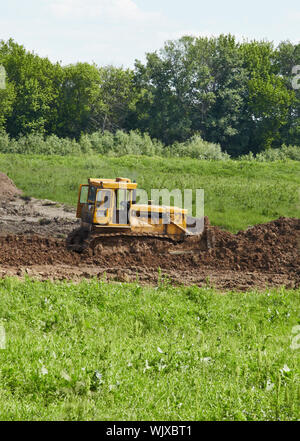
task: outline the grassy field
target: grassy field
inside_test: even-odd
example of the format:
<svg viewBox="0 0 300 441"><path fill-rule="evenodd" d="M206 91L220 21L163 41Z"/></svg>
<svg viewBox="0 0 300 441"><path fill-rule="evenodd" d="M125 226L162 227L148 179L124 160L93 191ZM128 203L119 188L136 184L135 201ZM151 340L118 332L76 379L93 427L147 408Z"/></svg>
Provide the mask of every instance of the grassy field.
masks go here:
<svg viewBox="0 0 300 441"><path fill-rule="evenodd" d="M129 284L84 281L77 285L67 282L54 283L0 278L0 389L0 420L297 420L299 416L300 389L299 384L299 340L299 290L270 290L263 293L219 293L210 288L174 287L162 280L156 288ZM91 177L108 177L125 176L136 180L140 187L148 191L152 188L185 189L205 188L205 212L213 223L234 232L282 216L300 217L300 162L257 163L249 161L203 161L178 158L167 159L132 156L109 158L97 156L49 156L0 154L0 167L27 195L76 205L78 185Z"/></svg>
<svg viewBox="0 0 300 441"><path fill-rule="evenodd" d="M263 293L216 293L211 288L183 287L172 288L167 281L162 281L157 288L143 287L136 284L109 284L94 280L78 284L39 282L28 279L23 282L8 278L0 281L1 346L0 355L0 420L297 420L299 416L299 350L295 345L295 325L299 324L299 291L274 290Z"/></svg>
<svg viewBox="0 0 300 441"><path fill-rule="evenodd" d="M140 187L149 192L151 188L184 189L204 188L205 194L205 213L210 219L212 223L234 232L252 225L269 221L281 216L300 217L300 162L292 161L286 162L260 163L248 161L203 161L179 158L171 158L165 159L156 157L128 156L117 158L110 158L98 156L64 156L20 155L0 154L0 170L8 174L21 189L28 195L40 198L45 198L76 205L78 185L86 182L88 177L103 177L110 178L118 176L128 177L136 180Z"/></svg>

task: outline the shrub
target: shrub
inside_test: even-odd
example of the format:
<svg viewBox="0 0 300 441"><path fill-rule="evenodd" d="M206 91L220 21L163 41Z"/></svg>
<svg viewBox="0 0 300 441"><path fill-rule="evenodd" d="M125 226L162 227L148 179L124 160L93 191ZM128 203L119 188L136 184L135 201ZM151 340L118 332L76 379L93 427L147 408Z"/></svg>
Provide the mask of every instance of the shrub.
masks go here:
<svg viewBox="0 0 300 441"><path fill-rule="evenodd" d="M138 131L130 131L129 133L119 130L114 134L107 131L103 133L99 131L91 134L86 134L81 136L80 141L81 149L86 148L90 148L97 153L110 156L117 156L130 154L139 155L146 155L150 156L162 154L163 148L163 144L156 140L152 140L148 134L142 134Z"/></svg>
<svg viewBox="0 0 300 441"><path fill-rule="evenodd" d="M220 145L208 142L203 140L199 135L195 135L185 142L181 143L176 142L171 146L166 149L169 156L190 157L196 159L219 160L226 160L230 159L230 155L225 152L222 152Z"/></svg>
<svg viewBox="0 0 300 441"><path fill-rule="evenodd" d="M51 135L45 138L42 134L29 134L25 136L21 135L18 139L9 139L7 135L0 135L0 152L5 153L34 154L44 154L48 155L55 154L59 155L78 154L82 152L79 144L75 140L71 140L67 138L59 138L55 135Z"/></svg>
<svg viewBox="0 0 300 441"><path fill-rule="evenodd" d="M293 160L300 161L300 146L289 146L283 145L279 148L273 149L268 149L264 151L259 153L255 157L251 151L246 155L244 155L237 159L244 160L262 162L267 162L282 161Z"/></svg>
<svg viewBox="0 0 300 441"><path fill-rule="evenodd" d="M90 134L82 134L78 142L74 139L64 138L60 138L53 134L46 137L42 134L36 133L29 134L25 136L20 135L18 139L10 139L8 134L0 131L0 153L37 154L54 155L75 155L95 153L102 155L116 157L126 155L138 155L167 157L188 157L201 160L226 160L230 159L230 155L226 152L222 151L220 145L205 141L199 135L195 135L188 140L182 143L176 142L173 145L166 147L159 140L153 139L146 133L141 133L137 130L133 130L128 133L119 130L115 133L98 131ZM275 149L268 149L255 155L251 152L238 158L240 160L263 162L283 161L292 160L300 161L300 146L289 146L283 145L279 148Z"/></svg>
<svg viewBox="0 0 300 441"><path fill-rule="evenodd" d="M9 135L5 133L1 133L0 131L0 152L5 153L7 153L9 148L10 140Z"/></svg>

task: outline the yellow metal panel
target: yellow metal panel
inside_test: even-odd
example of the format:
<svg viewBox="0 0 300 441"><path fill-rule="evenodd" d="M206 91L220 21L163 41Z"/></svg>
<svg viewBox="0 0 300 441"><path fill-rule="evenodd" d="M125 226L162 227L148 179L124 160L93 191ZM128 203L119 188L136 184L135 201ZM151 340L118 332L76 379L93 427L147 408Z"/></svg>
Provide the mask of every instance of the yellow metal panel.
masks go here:
<svg viewBox="0 0 300 441"><path fill-rule="evenodd" d="M156 212L163 213L174 213L179 212L185 214L187 214L188 210L177 207L172 207L155 205L137 204L133 204L132 207L133 210L138 211Z"/></svg>
<svg viewBox="0 0 300 441"><path fill-rule="evenodd" d="M112 208L114 204L114 198L115 200L114 192L110 190L105 189L98 189L97 192L95 206L93 223L104 224L108 224L111 222L112 212ZM99 216L98 213L98 209L100 209L100 203L104 204L104 200L105 194L106 193L110 194L109 207L106 208L107 212L107 216ZM100 199L99 201L99 197L100 195Z"/></svg>
<svg viewBox="0 0 300 441"><path fill-rule="evenodd" d="M76 216L77 218L81 218L82 209L83 205L83 203L80 203L80 199L81 191L82 187L87 186L86 184L83 184L79 186L78 197L78 201L77 205Z"/></svg>
<svg viewBox="0 0 300 441"><path fill-rule="evenodd" d="M131 183L131 181L130 180L126 181L119 181L108 179L103 179L89 178L89 181L88 179L90 185L95 185L95 186L107 189L136 189L137 187L137 183Z"/></svg>

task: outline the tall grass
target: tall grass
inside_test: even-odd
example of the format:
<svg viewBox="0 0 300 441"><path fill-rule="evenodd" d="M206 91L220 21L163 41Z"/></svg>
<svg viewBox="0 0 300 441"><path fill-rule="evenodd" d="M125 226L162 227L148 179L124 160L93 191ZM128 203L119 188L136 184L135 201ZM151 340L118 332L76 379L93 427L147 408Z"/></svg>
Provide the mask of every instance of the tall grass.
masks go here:
<svg viewBox="0 0 300 441"><path fill-rule="evenodd" d="M187 157L202 160L226 160L230 159L230 155L225 152L223 152L220 145L205 141L198 135L193 136L188 140L182 143L176 142L170 146L166 146L161 142L152 138L147 134L143 134L138 131L131 131L128 133L119 130L114 133L106 131L103 133L99 131L91 134L82 134L79 140L64 138L58 138L55 134L45 137L41 134L31 134L24 136L21 135L18 139L10 139L8 135L4 133L0 134L0 153L36 154L55 155L67 156L65 155L99 154L111 157L117 157L127 155L158 156L167 158L174 157ZM254 156L252 152L237 159L251 161L266 162L296 160L300 162L300 147L283 145L280 149L269 149Z"/></svg>
<svg viewBox="0 0 300 441"><path fill-rule="evenodd" d="M248 160L260 162L265 162L286 161L291 160L300 161L300 146L282 145L281 148L268 149L254 156L252 152L246 155L241 156L239 159L242 160Z"/></svg>
<svg viewBox="0 0 300 441"><path fill-rule="evenodd" d="M203 159L227 160L230 156L222 152L220 146L215 144L206 142L201 137L196 136L184 143L177 143L167 148L159 140L151 139L149 135L134 131L128 133L118 130L115 134L108 131L82 135L78 142L67 138L59 138L55 135L51 135L46 137L40 134L33 134L21 136L17 139L10 139L7 134L0 134L0 152L3 153L63 155L98 154L115 157L131 154L138 155L169 157L175 156Z"/></svg>

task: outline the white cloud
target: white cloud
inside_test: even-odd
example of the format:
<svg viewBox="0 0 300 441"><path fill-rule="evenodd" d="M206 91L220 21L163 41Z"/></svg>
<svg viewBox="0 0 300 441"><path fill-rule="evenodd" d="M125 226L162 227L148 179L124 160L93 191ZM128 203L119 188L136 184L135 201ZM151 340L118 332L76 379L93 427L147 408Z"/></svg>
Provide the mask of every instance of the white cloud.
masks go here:
<svg viewBox="0 0 300 441"><path fill-rule="evenodd" d="M57 17L62 18L101 18L107 20L117 21L121 20L136 21L159 18L159 13L149 12L145 12L140 9L133 0L47 0L49 10Z"/></svg>
<svg viewBox="0 0 300 441"><path fill-rule="evenodd" d="M171 40L175 40L179 39L184 36L201 37L211 37L213 36L212 32L206 31L188 30L178 30L174 31L158 31L158 37L163 41Z"/></svg>

